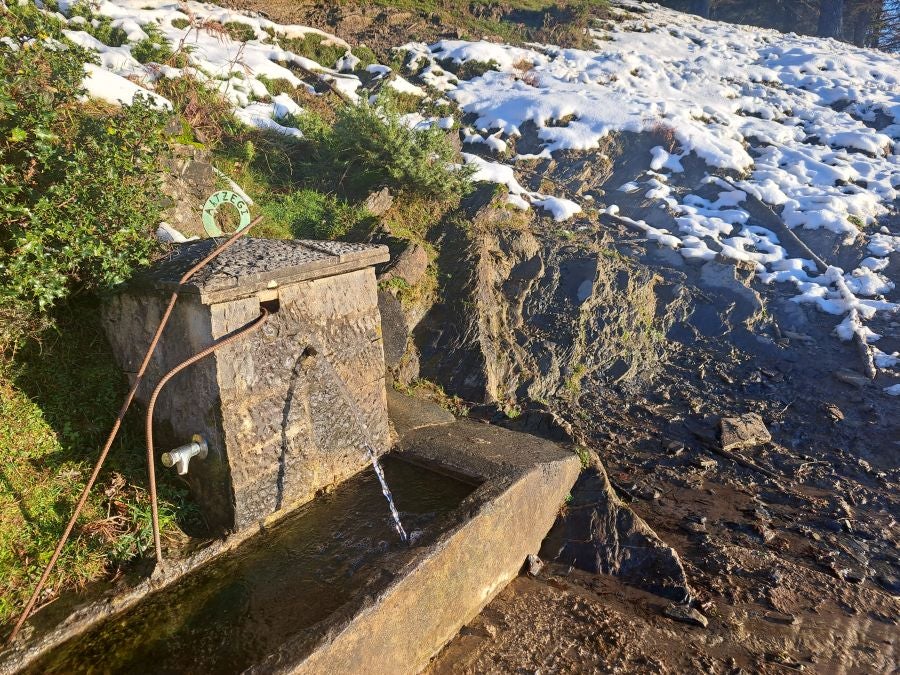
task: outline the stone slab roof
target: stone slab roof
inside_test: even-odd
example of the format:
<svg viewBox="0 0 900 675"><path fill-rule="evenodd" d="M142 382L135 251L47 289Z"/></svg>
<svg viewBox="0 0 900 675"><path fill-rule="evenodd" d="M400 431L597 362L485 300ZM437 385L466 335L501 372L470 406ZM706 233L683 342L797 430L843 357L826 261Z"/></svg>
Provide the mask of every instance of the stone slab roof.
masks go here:
<svg viewBox="0 0 900 675"><path fill-rule="evenodd" d="M263 239L246 237L239 240L193 276L181 289L181 293L200 295L201 302L208 304L236 299L288 284L349 272L388 261L389 255L387 246L333 241ZM224 239L218 238L177 244L169 255L138 274L129 282L128 287L134 289L173 291L178 287L178 281L188 270L211 252Z"/></svg>

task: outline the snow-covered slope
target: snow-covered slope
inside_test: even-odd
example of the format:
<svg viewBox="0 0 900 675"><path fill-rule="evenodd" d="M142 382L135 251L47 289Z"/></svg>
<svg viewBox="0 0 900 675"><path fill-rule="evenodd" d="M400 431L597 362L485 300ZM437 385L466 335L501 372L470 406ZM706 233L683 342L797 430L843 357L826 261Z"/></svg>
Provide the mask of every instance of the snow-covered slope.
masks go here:
<svg viewBox="0 0 900 675"><path fill-rule="evenodd" d="M708 21L644 3L621 3L629 18L596 32L596 50L586 51L539 45L526 49L490 43L444 40L433 45L409 44L414 59L426 65L422 78L445 91L465 112L477 116L476 133L465 131L467 143L484 143L501 154L527 121L538 126L544 157L561 150L591 151L606 134L618 131L642 132L663 127L671 130L679 149L654 148L646 180L622 186L624 192L644 191L648 198L659 199L674 217L671 231L635 221L651 238L691 259L710 259L718 255L755 263L762 281L794 283L797 301L814 303L823 311L844 317L836 331L842 339L878 340L863 324L878 311L897 312L898 305L883 299L895 283L882 275L890 254L900 252L900 237L879 226L878 219L896 210L900 175L900 60L894 56L836 42ZM742 206L749 194L776 209L788 228L826 228L843 236L846 245L865 237L869 253L854 270L818 269L812 260L789 258L776 233L759 225ZM704 161L709 171L700 183L718 186L718 198L710 200L694 194L676 196L668 185L672 175L683 171L682 159L691 152ZM445 61L494 63L496 67L469 81L458 81L439 67ZM475 157L480 175L510 185L514 204L519 200L512 173ZM873 348L876 366L891 359ZM512 161L535 157L519 154Z"/></svg>
<svg viewBox="0 0 900 675"><path fill-rule="evenodd" d="M309 34L320 35L326 45L350 48L343 40L314 28L292 25L280 25L266 19L199 2L173 2L169 0L100 0L89 4L95 14L112 19L112 26L122 28L128 36L128 42L119 47L106 46L83 29L86 20L81 16L58 16L70 25L64 34L74 42L98 53L102 67L89 67L86 85L89 95L112 102L130 103L138 92L153 96L160 105L169 105L162 97L146 93L160 77L178 77L185 71L200 79L214 83L235 107L238 118L251 125L297 136L298 130L280 125L276 121L300 109L288 96L270 97L266 81L282 79L297 87L312 89L296 72L310 71L354 101L361 82L353 73L338 72L339 64L322 64L278 46L280 38L301 38ZM136 42L148 37L148 25L160 33L173 50L181 50L189 65L182 69L162 64L141 64L131 55ZM231 21L252 29L255 38L245 42L233 39L220 28ZM60 0L60 9L69 15L74 0Z"/></svg>

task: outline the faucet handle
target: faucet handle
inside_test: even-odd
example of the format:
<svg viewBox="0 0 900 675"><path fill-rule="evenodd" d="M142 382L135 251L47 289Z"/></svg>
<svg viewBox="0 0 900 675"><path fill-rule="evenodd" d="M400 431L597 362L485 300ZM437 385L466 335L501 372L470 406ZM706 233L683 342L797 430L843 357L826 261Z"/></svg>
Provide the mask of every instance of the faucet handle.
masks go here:
<svg viewBox="0 0 900 675"><path fill-rule="evenodd" d="M163 453L161 457L162 464L168 468L175 467L178 475L187 475L190 461L194 457L201 459L205 459L208 454L208 445L205 439L199 434L194 434L190 443L183 445L168 452Z"/></svg>

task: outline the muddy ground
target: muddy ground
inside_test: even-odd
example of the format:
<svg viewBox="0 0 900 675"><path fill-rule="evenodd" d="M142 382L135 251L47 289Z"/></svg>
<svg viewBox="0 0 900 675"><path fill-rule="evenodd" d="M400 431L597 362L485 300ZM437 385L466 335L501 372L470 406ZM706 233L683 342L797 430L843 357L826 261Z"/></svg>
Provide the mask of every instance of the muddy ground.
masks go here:
<svg viewBox="0 0 900 675"><path fill-rule="evenodd" d="M555 225L536 221L527 244L545 267L568 264L567 248L610 248L656 274L658 313L673 305L663 346L644 376L585 378L575 396L553 398L553 382L533 381L519 393L522 412L506 420L497 406L474 410L476 416L526 431L559 436L560 430L546 424L547 406L568 423L568 439L597 451L617 492L682 558L693 592L693 607L709 621L706 627L675 621L663 613L671 602L603 575L589 574L552 560L536 577L521 575L434 659L432 673L536 672L812 672L897 673L900 608L900 471L900 399L884 394L885 382L865 379L856 349L831 335L836 319L790 301L786 289L755 283L748 271L721 264L694 265L644 239L615 218L601 216L581 223L588 233L559 245ZM352 42L384 47L455 34L417 14L353 5L337 9L269 0L242 0L236 5L267 12L274 20L318 26ZM621 138L612 165L586 180L584 157L534 168L537 179L552 174L580 195L594 193L597 200L647 170L653 140ZM771 441L721 453L720 418L758 412L772 436ZM482 359L484 373L456 373L467 382L501 378L519 363L502 352L518 349L513 343ZM659 205L615 195L624 215L668 227ZM544 335L520 305L516 335L521 346L553 341L555 326ZM900 324L895 316L871 327L885 336L879 346L889 353L900 348ZM847 265L834 242L813 234L805 243L834 264ZM548 350L560 363L559 378L572 377L563 368L567 352ZM681 179L686 190L702 171L688 169ZM577 164L580 174L568 182L565 172ZM537 390L552 402L533 406ZM894 259L887 273L896 279L900 260ZM896 213L884 223L897 231ZM470 362L454 352L449 358L461 364ZM763 222L773 214L753 214ZM454 393L452 377L444 386Z"/></svg>

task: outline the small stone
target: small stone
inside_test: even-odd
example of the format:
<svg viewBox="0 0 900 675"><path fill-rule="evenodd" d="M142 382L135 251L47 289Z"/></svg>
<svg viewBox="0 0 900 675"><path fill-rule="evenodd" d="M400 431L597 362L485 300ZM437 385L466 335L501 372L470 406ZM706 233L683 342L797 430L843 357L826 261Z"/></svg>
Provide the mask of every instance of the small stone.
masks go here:
<svg viewBox="0 0 900 675"><path fill-rule="evenodd" d="M675 620L704 628L708 626L708 619L698 611L688 605L670 604L664 611L666 616Z"/></svg>
<svg viewBox="0 0 900 675"><path fill-rule="evenodd" d="M707 518L704 516L689 516L681 526L685 531L696 534L705 533L707 530L706 526Z"/></svg>
<svg viewBox="0 0 900 675"><path fill-rule="evenodd" d="M844 383L861 388L867 386L871 381L863 374L847 369L839 369L833 372L833 375L836 379Z"/></svg>
<svg viewBox="0 0 900 675"><path fill-rule="evenodd" d="M679 456L683 452L685 448L684 443L676 441L672 441L667 444L666 448L668 453L674 456Z"/></svg>
<svg viewBox="0 0 900 675"><path fill-rule="evenodd" d="M401 279L411 286L415 286L426 274L429 262L427 253L423 247L417 244L411 244L397 257L392 267L383 274L380 280L385 281L396 278Z"/></svg>
<svg viewBox="0 0 900 675"><path fill-rule="evenodd" d="M763 617L765 620L776 623L787 625L795 625L798 621L796 617L792 614L769 610L765 613Z"/></svg>
<svg viewBox="0 0 900 675"><path fill-rule="evenodd" d="M388 211L391 207L393 202L393 197L387 187L381 190L370 194L363 203L364 207L371 213L377 217L382 215Z"/></svg>
<svg viewBox="0 0 900 675"><path fill-rule="evenodd" d="M698 467L704 470L711 470L717 468L717 463L714 459L707 457L700 456L694 459L694 464Z"/></svg>
<svg viewBox="0 0 900 675"><path fill-rule="evenodd" d="M539 575L544 566L543 561L536 555L530 553L527 557L526 563L527 573L531 576L535 576Z"/></svg>
<svg viewBox="0 0 900 675"><path fill-rule="evenodd" d="M738 417L722 418L720 422L720 442L722 450L727 450L759 446L771 441L771 436L762 419L757 413L748 413Z"/></svg>
<svg viewBox="0 0 900 675"><path fill-rule="evenodd" d="M827 403L823 405L824 410L829 417L835 422L840 421L844 419L844 415L840 408L836 405L831 403Z"/></svg>

